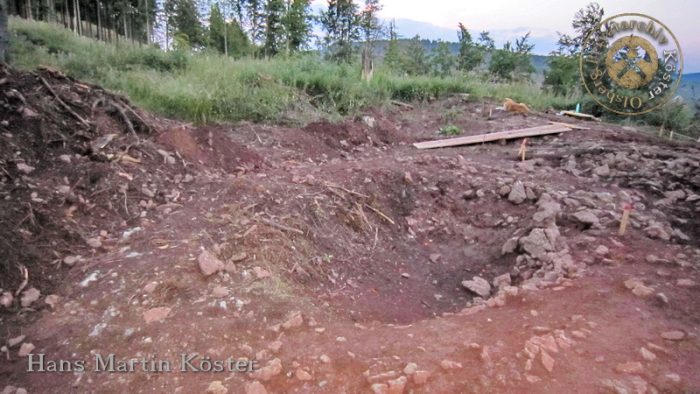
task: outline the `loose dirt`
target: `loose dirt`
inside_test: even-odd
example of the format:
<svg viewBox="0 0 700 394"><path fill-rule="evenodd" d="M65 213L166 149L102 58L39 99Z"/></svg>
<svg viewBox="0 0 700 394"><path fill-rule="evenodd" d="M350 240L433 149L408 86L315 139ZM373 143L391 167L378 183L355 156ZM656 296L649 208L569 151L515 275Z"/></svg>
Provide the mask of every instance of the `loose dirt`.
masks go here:
<svg viewBox="0 0 700 394"><path fill-rule="evenodd" d="M2 343L26 335L0 358L0 388L24 388L31 392L162 392L297 393L608 392L691 392L700 390L699 330L700 248L700 149L689 145L673 145L619 125L583 123L542 113L523 118L496 110L497 104L452 98L405 108L374 109L341 123L315 122L301 129L251 124L193 126L156 117L133 108L127 100L49 69L27 74L3 68L0 98L0 252L0 293L11 294L0 312ZM410 143L438 138L437 131L449 122L470 135L541 125L560 120L590 128L531 140L527 161L518 161L519 141L428 151L415 150ZM256 360L257 373L179 372L182 352L216 360L239 359ZM93 371L96 354L117 359L172 360L172 372L101 373ZM87 371L30 373L20 347L30 343L49 360L86 360ZM618 236L619 220L626 205L634 207L627 235ZM481 296L469 282L481 277L491 287ZM42 294L34 301L26 300L32 287ZM57 93L51 95L41 78Z"/></svg>

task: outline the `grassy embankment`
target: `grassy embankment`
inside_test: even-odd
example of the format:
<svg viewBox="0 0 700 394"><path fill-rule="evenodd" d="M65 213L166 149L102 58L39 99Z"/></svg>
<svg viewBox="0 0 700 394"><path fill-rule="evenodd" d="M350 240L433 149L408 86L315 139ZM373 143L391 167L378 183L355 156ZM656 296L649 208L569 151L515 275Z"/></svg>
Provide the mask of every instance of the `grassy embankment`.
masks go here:
<svg viewBox="0 0 700 394"><path fill-rule="evenodd" d="M425 76L415 77L398 76L379 68L370 84L362 82L359 77L359 65L339 65L323 61L313 55L268 60L252 59L236 60L215 54L192 54L180 51L165 52L157 49L124 43L113 45L77 36L60 26L12 18L10 22L12 59L11 64L22 69L32 69L39 65L53 66L73 76L123 93L140 106L162 115L195 122L248 120L261 122L291 122L302 123L314 116L334 117L351 114L365 107L386 105L392 99L410 102L424 100L451 93L471 93L475 98L492 97L498 99L507 97L526 102L536 109L572 107L576 99L558 97L545 93L533 84L495 84L482 81L471 75L455 75L445 78Z"/></svg>

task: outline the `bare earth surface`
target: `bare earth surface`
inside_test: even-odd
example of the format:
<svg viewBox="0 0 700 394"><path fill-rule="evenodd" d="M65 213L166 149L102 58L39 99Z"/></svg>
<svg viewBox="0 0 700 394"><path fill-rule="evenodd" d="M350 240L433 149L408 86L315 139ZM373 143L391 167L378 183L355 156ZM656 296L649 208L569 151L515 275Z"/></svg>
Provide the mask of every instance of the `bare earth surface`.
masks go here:
<svg viewBox="0 0 700 394"><path fill-rule="evenodd" d="M195 127L133 111L123 99L46 70L32 75L1 69L0 167L1 273L0 340L7 345L0 356L0 387L4 393L27 392L397 393L576 392L648 393L700 391L700 274L700 149L670 144L612 124L584 123L544 113L525 118L496 111L487 119L489 103L465 102L457 97L419 105L415 109L385 108L339 124L319 122L301 129L247 124ZM468 135L528 127L563 121L591 128L531 140L525 163L517 157L520 141L425 151L414 149L412 142L435 139L447 116ZM255 373L180 371L182 353L191 354L193 367L206 369L206 360L246 359L255 363ZM115 370L132 359L171 360L171 372L146 371L136 362L133 372L94 372L96 355L106 358L113 353ZM45 355L46 369L52 360L85 361L87 371L28 373L28 353ZM634 207L626 235L617 235L624 206ZM40 77L57 93L50 94ZM75 112L72 116L55 96Z"/></svg>

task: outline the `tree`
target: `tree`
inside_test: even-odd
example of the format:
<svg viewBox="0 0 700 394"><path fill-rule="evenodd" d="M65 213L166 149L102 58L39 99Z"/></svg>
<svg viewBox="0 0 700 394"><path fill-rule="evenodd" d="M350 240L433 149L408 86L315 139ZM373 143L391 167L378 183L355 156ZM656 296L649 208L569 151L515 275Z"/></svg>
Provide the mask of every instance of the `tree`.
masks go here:
<svg viewBox="0 0 700 394"><path fill-rule="evenodd" d="M196 47L205 45L204 33L195 2L195 0L175 0L176 6L173 20L176 33L181 41L186 39L190 46Z"/></svg>
<svg viewBox="0 0 700 394"><path fill-rule="evenodd" d="M471 71L477 68L483 60L484 54L482 49L473 42L471 35L465 25L461 23L458 24L459 29L458 36L460 48L459 47L458 68L463 71Z"/></svg>
<svg viewBox="0 0 700 394"><path fill-rule="evenodd" d="M267 0L265 7L265 36L263 48L266 57L270 57L278 54L285 42L283 20L285 12L285 6L283 0Z"/></svg>
<svg viewBox="0 0 700 394"><path fill-rule="evenodd" d="M495 49L495 43L493 39L491 37L489 32L487 31L482 31L480 34L477 45L486 51L491 51Z"/></svg>
<svg viewBox="0 0 700 394"><path fill-rule="evenodd" d="M296 52L306 47L308 43L312 28L312 16L310 10L310 0L287 0L287 10L283 19L283 24L286 35L286 48L287 52Z"/></svg>
<svg viewBox="0 0 700 394"><path fill-rule="evenodd" d="M455 64L455 59L451 52L450 48L449 43L440 41L431 58L432 68L433 74L442 77L446 77L451 73L453 68Z"/></svg>
<svg viewBox="0 0 700 394"><path fill-rule="evenodd" d="M248 26L248 35L251 41L254 45L258 45L262 43L265 38L265 3L261 0L247 0L243 2L243 7Z"/></svg>
<svg viewBox="0 0 700 394"><path fill-rule="evenodd" d="M353 42L360 38L360 17L358 14L358 6L351 0L328 0L328 6L326 11L322 11L320 17L321 26L325 33L323 41L326 47L328 58L341 62L350 62L353 56L354 52Z"/></svg>
<svg viewBox="0 0 700 394"><path fill-rule="evenodd" d="M424 75L429 73L430 69L429 60L422 42L419 36L417 35L413 38L412 38L404 50L404 55L403 70L410 75Z"/></svg>
<svg viewBox="0 0 700 394"><path fill-rule="evenodd" d="M531 74L535 71L531 63L531 52L535 45L528 43L530 34L529 32L521 38L517 39L514 47L511 42L506 42L502 48L493 52L489 66L489 72L497 79L510 81L514 79L520 80L523 79L529 79Z"/></svg>
<svg viewBox="0 0 700 394"><path fill-rule="evenodd" d="M402 65L402 56L399 45L398 36L396 30L395 21L393 21L389 24L388 31L388 37L389 39L387 49L384 58L384 62L390 69L395 70L400 70Z"/></svg>
<svg viewBox="0 0 700 394"><path fill-rule="evenodd" d="M585 8L579 9L576 13L572 22L572 26L577 35L572 37L568 35L559 33L558 48L555 52L556 55L565 55L574 56L580 53L584 40L588 37L590 33L595 32L600 33L595 29L602 21L604 14L604 9L597 3L591 1ZM598 35L592 38L597 41L607 41Z"/></svg>
<svg viewBox="0 0 700 394"><path fill-rule="evenodd" d="M572 37L564 34L559 34L558 48L550 54L549 65L548 69L544 75L543 86L556 94L562 95L576 91L579 86L580 77L578 57L581 53L583 42L596 28L600 23L604 15L604 10L598 3L589 3L585 8L579 9L576 13L572 22L572 26L577 35ZM601 45L605 38L596 36L592 40L600 40Z"/></svg>
<svg viewBox="0 0 700 394"><path fill-rule="evenodd" d="M6 62L7 58L7 47L9 39L8 38L8 7L7 0L0 0L0 63Z"/></svg>
<svg viewBox="0 0 700 394"><path fill-rule="evenodd" d="M213 47L221 53L228 54L228 47L226 27L226 23L218 3L212 4L209 17L208 46Z"/></svg>
<svg viewBox="0 0 700 394"><path fill-rule="evenodd" d="M377 15L382 8L378 0L365 0L365 4L360 16L360 28L364 41L362 57L362 78L368 81L372 78L374 57L374 43L383 36L383 26Z"/></svg>

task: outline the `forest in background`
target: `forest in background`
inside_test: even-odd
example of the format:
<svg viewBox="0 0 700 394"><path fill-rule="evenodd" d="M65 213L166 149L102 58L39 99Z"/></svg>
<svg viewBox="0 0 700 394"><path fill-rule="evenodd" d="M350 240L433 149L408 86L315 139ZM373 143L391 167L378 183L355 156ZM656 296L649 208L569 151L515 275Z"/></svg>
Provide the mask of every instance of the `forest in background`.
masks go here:
<svg viewBox="0 0 700 394"><path fill-rule="evenodd" d="M198 121L207 119L268 121L282 119L289 108L283 97L306 96L308 107L326 113L344 115L368 105L380 105L388 100L422 100L436 98L445 93L468 92L475 96L501 99L506 96L526 101L537 109L570 109L578 103L590 114L606 114L581 92L578 70L578 57L582 39L603 18L604 10L594 2L575 13L572 25L575 35L560 35L559 48L546 59L533 57L529 34L497 47L487 31L472 33L462 22L456 28L457 43L424 40L419 37L402 38L392 22L385 23L377 16L382 8L380 0L329 0L323 9L314 12L307 0L5 0L9 14L25 20L47 22L52 27L36 26L15 20L15 63L29 67L40 62L62 66L74 75L138 97L149 97L140 104L168 114ZM696 133L698 118L690 110L691 105L674 100L662 110L648 116L613 120ZM230 70L214 89L203 96L188 92L186 101L194 110L171 104L185 94L178 89L164 93L161 86L170 84L192 86L194 81L207 81L207 69ZM297 91L268 98L268 109L260 111L231 110L236 95L249 94L259 97L266 83L260 80ZM115 45L120 49L113 55L137 63L119 71L113 65L121 62L95 64L94 58L105 59L110 50L51 31L58 24L77 35ZM248 67L257 70L258 77L242 76ZM143 92L142 85L154 87L155 92Z"/></svg>

